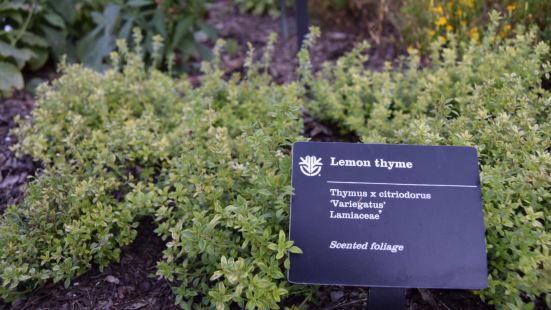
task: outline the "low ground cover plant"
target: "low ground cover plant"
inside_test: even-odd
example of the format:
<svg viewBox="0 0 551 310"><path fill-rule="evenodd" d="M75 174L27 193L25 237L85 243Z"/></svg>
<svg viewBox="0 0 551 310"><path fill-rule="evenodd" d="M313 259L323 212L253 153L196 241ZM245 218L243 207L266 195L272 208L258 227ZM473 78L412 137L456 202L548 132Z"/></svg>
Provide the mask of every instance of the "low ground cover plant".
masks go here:
<svg viewBox="0 0 551 310"><path fill-rule="evenodd" d="M551 306L551 257L549 253L551 246L551 93L541 87L542 78L549 75L551 68L546 61L550 49L545 43L535 43L535 33L519 30L512 40L502 40L498 33L498 16L493 14L493 24L480 42L460 43L452 39L445 48L434 47L430 66L419 69L420 57L414 51L397 71L388 64L382 72L364 71L362 65L367 59L362 46L316 75L305 71L303 79L310 89L311 100L309 106L316 118L337 125L343 133L355 133L366 143L402 143L444 145L465 145L477 147L480 163L489 268L489 288L478 292L484 299L501 307L522 308L545 300Z"/></svg>
<svg viewBox="0 0 551 310"><path fill-rule="evenodd" d="M28 153L43 162L44 168L39 177L28 186L26 197L19 205L9 207L3 216L0 225L0 244L4 249L0 255L1 284L0 293L4 299L11 300L21 292L27 292L48 280L69 284L70 279L90 268L92 263L104 266L118 258L121 246L130 243L136 234L136 217L146 211L126 207L125 198L130 182L148 181L165 159L168 145L163 135L178 121L175 117L181 110L181 99L177 93L176 82L153 70L147 74L139 57L126 51L123 46L121 53L125 58L125 64L101 74L78 65L61 65L62 76L51 85L40 88L32 123L23 123L18 133L23 139L16 151Z"/></svg>
<svg viewBox="0 0 551 310"><path fill-rule="evenodd" d="M103 266L119 259L120 248L134 240L139 219L144 216L154 217L159 225L156 231L167 243L163 260L158 263L158 274L174 282L177 303L188 309L194 304L224 308L232 302L247 308L277 308L282 299L295 291L285 279L288 251L300 252L286 237L290 188L290 144L301 139L300 102L301 88L295 83L282 86L274 85L266 72L272 48L268 48L264 63L253 63L249 57L247 76L224 80L217 48L215 60L203 66L205 74L200 87L194 88L184 79L173 79L154 69L146 69L141 57L122 44L112 56L114 67L102 74L78 65L61 65L62 76L51 85L41 87L31 122L22 122L17 133L22 139L16 151L29 154L43 162L44 169L28 187L25 199L16 206L10 206L0 220L0 296L8 302L49 281L70 283L71 279L96 265Z"/></svg>

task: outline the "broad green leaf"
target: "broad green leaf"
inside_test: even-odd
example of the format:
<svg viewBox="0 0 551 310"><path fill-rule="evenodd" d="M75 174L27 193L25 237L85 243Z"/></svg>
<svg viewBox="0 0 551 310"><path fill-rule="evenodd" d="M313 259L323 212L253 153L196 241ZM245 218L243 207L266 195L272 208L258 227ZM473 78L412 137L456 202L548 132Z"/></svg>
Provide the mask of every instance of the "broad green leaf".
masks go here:
<svg viewBox="0 0 551 310"><path fill-rule="evenodd" d="M66 31L57 29L52 27L44 26L43 28L46 38L55 57L59 59L62 55L66 54L67 46L66 36Z"/></svg>
<svg viewBox="0 0 551 310"><path fill-rule="evenodd" d="M22 2L10 1L6 1L8 2L1 3L0 6L0 12L14 10L18 10L22 11L26 9L26 4Z"/></svg>
<svg viewBox="0 0 551 310"><path fill-rule="evenodd" d="M115 4L109 3L105 8L103 14L103 18L105 30L106 33L111 35L115 26L118 21L119 15L121 10L120 6Z"/></svg>
<svg viewBox="0 0 551 310"><path fill-rule="evenodd" d="M215 28L211 25L205 22L200 20L198 23L199 27L199 29L207 35L207 37L211 39L215 39L217 36L217 32Z"/></svg>
<svg viewBox="0 0 551 310"><path fill-rule="evenodd" d="M21 12L22 11L13 11L9 13L9 18L15 22L15 25L12 25L12 27L16 28L24 23L25 18L27 15L24 16Z"/></svg>
<svg viewBox="0 0 551 310"><path fill-rule="evenodd" d="M55 13L51 12L49 13L44 15L44 17L49 24L53 26L57 27L61 29L65 29L66 27L65 23L62 17Z"/></svg>
<svg viewBox="0 0 551 310"><path fill-rule="evenodd" d="M164 14L161 6L158 6L155 12L153 19L153 24L155 28L156 31L164 37L166 37L167 33L165 25L165 20L166 18Z"/></svg>
<svg viewBox="0 0 551 310"><path fill-rule="evenodd" d="M19 69L15 65L8 63L4 62L0 62L0 91L9 91L13 89L19 89L23 88L24 84L23 78L21 73Z"/></svg>
<svg viewBox="0 0 551 310"><path fill-rule="evenodd" d="M48 59L49 54L47 49L45 48L37 48L34 50L35 56L30 59L28 63L29 63L31 70L35 70L39 69L45 64Z"/></svg>
<svg viewBox="0 0 551 310"><path fill-rule="evenodd" d="M135 7L139 7L153 4L153 1L151 0L132 0L128 1L128 6Z"/></svg>
<svg viewBox="0 0 551 310"><path fill-rule="evenodd" d="M201 43L197 43L195 46L198 53L201 58L208 60L213 58L212 50L205 45Z"/></svg>
<svg viewBox="0 0 551 310"><path fill-rule="evenodd" d="M103 61L110 53L115 47L116 38L103 32L102 31L102 35L91 33L77 43L76 51L78 59L86 65L97 70L101 70L104 69Z"/></svg>
<svg viewBox="0 0 551 310"><path fill-rule="evenodd" d="M36 95L36 90L39 85L48 81L45 80L40 78L31 78L30 80L25 83L25 90L29 92L34 95Z"/></svg>
<svg viewBox="0 0 551 310"><path fill-rule="evenodd" d="M33 33L26 31L22 36L20 40L25 43L29 45L41 47L48 47L48 43L46 39L39 36Z"/></svg>
<svg viewBox="0 0 551 310"><path fill-rule="evenodd" d="M24 48L17 48L4 42L0 41L0 55L7 58L12 58L16 60L20 68L32 57L34 56L34 54L31 50Z"/></svg>
<svg viewBox="0 0 551 310"><path fill-rule="evenodd" d="M192 32L193 18L192 16L187 16L182 19L177 23L172 40L171 44L172 48L178 47L180 43L185 36L187 34Z"/></svg>
<svg viewBox="0 0 551 310"><path fill-rule="evenodd" d="M65 21L69 24L73 24L75 21L76 5L76 1L74 0L56 0L54 1L49 1L49 5L51 5L56 12L62 16Z"/></svg>
<svg viewBox="0 0 551 310"><path fill-rule="evenodd" d="M118 33L118 38L128 39L130 36L130 35L134 21L134 17L129 17L131 18L126 19L123 25L120 29Z"/></svg>

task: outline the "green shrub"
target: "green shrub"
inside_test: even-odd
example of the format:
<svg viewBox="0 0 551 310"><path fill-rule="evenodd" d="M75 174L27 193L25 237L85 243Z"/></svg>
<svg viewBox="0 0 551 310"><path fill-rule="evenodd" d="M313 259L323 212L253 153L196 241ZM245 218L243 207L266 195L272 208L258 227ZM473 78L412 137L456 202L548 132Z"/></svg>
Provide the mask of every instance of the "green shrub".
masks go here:
<svg viewBox="0 0 551 310"><path fill-rule="evenodd" d="M75 59L75 44L82 34L92 29L92 20L90 13L101 4L97 1L84 1L70 0L64 1L42 0L1 0L0 5L0 72L2 72L0 82L0 91L9 93L13 88L20 89L24 86L21 70L38 70L50 59L58 60L66 53L70 59Z"/></svg>
<svg viewBox="0 0 551 310"><path fill-rule="evenodd" d="M290 144L301 139L300 101L301 89L298 84L274 85L266 73L272 48L268 47L263 64L252 63L252 56L247 60L248 72L242 81L238 75L226 81L220 68L219 48L215 50L215 60L202 66L205 74L200 87L192 88L186 80L174 80L153 69L146 70L141 58L120 44L119 53L113 54L114 68L100 73L75 65L62 65L62 76L50 86L41 86L31 123L23 122L17 132L22 142L16 147L18 152L30 154L44 163L44 170L29 186L24 200L16 206L10 206L0 220L0 296L9 301L48 281L71 283L71 279L89 269L92 264L103 266L118 260L121 246L128 244L135 238L138 220L144 216L154 217L159 225L156 231L167 243L163 260L158 263L158 274L174 282L177 303L189 309L193 303L225 309L232 302L246 308L278 308L282 299L298 290L287 283L284 273L288 266L287 251L300 252L286 237L290 194Z"/></svg>
<svg viewBox="0 0 551 310"><path fill-rule="evenodd" d="M84 1L74 0L57 1L53 0L0 0L0 7L0 81L0 92L8 92L15 88L20 90L24 86L22 70L38 70L50 59L58 62L65 54L69 62L80 62L97 70L106 70L109 55L115 48L115 43L118 38L130 39L133 27L144 30L144 49L140 51L149 62L159 66L167 62L175 63L173 68L181 71L190 69L189 60L210 58L210 50L203 44L216 36L215 30L205 22L207 0L181 1L172 0L168 1L140 0L126 1L88 0ZM165 41L164 47L154 40L155 35L161 35Z"/></svg>
<svg viewBox="0 0 551 310"><path fill-rule="evenodd" d="M489 288L478 292L483 298L502 307L514 308L533 303L540 297L551 291L551 258L549 254L551 237L551 93L541 88L541 79L551 71L551 64L542 62L549 54L549 47L541 42L534 46L535 32L524 33L520 29L512 40L502 40L496 33L497 17L494 13L492 25L480 43L460 44L452 38L447 48L434 47L430 66L419 70L419 56L414 52L399 70L393 70L389 64L381 73L363 70L365 44L314 76L303 70L303 79L310 88L312 99L308 106L317 118L340 126L342 131L357 133L365 143L401 143L476 146L479 152L489 267Z"/></svg>
<svg viewBox="0 0 551 310"><path fill-rule="evenodd" d="M214 305L221 310L233 302L245 308L279 308L279 302L292 291L284 275L288 266L287 251L298 251L286 237L289 211L291 162L289 155L291 143L300 139L301 126L300 115L300 90L296 84L281 86L273 85L267 76L257 72L267 70L268 56L264 65L257 67L248 60L249 72L244 81L234 78L226 82L220 78L223 73L215 65L206 68L210 75L203 82L203 86L194 91L194 105L185 113L184 124L174 132L173 142L181 148L159 178L158 186L148 188L146 204L156 206L157 231L167 242L164 259L158 266L158 274L177 283L177 302L186 308L191 308L193 304ZM136 204L140 196L130 195L129 199Z"/></svg>
<svg viewBox="0 0 551 310"><path fill-rule="evenodd" d="M182 110L182 98L178 95L176 82L156 71L146 72L143 64L136 55L126 53L122 48L127 61L122 70L113 69L101 74L78 65L62 66L63 75L50 86L39 88L37 106L33 112L32 124L23 122L17 133L23 140L16 150L30 154L44 163L44 171L28 187L26 197L19 205L8 207L0 223L0 246L4 249L0 254L1 297L11 300L18 292L26 292L49 280L66 282L90 268L92 263L103 266L118 259L120 247L130 243L135 235L136 217L146 212L127 204L125 197L131 190L129 183L150 181L161 165L166 162L170 145L164 135L180 121L177 116Z"/></svg>
<svg viewBox="0 0 551 310"><path fill-rule="evenodd" d="M87 65L97 69L106 69L105 61L114 49L116 40L121 38L129 40L132 35L132 28L140 28L144 33L144 49L139 51L150 62L154 62L158 65L164 64L165 61L173 63L178 71L187 71L191 69L189 62L192 59L207 59L211 57L210 49L205 46L207 40L215 38L216 32L214 28L205 22L207 12L206 5L208 0L193 0L189 1L169 0L164 1L146 0L139 0L127 1L117 0L105 4L100 9L93 12L95 26L91 31L84 33L76 48L78 59ZM153 39L156 35L160 35L164 41L163 47Z"/></svg>

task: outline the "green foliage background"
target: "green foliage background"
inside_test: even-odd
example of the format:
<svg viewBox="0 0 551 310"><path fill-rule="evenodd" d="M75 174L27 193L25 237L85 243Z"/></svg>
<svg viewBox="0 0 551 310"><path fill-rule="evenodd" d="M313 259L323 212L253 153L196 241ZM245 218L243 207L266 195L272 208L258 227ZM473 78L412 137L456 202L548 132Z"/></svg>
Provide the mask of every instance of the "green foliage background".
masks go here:
<svg viewBox="0 0 551 310"><path fill-rule="evenodd" d="M134 28L141 28L144 38L143 49L139 51L149 63L153 62L160 67L166 68L165 63L170 63L171 69L178 71L190 71L189 59L208 59L211 55L210 50L205 44L207 40L215 38L217 32L205 22L207 0L168 0L164 1L144 0L117 1L97 0L1 0L0 5L0 68L2 69L0 81L0 91L7 92L14 88L19 89L23 88L22 69L38 70L50 59L58 62L65 55L68 62L79 62L97 70L105 70L108 66L109 55L115 48L117 39L130 39ZM153 40L157 34L163 37L164 46Z"/></svg>

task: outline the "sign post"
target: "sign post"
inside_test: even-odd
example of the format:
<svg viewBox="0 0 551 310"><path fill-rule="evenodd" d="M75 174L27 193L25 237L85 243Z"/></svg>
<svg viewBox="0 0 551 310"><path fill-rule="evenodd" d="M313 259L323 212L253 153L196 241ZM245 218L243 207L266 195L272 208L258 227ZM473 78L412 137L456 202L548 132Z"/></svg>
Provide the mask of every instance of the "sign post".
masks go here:
<svg viewBox="0 0 551 310"><path fill-rule="evenodd" d="M308 32L309 23L308 6L308 0L295 0L295 14L297 37L297 51L300 51L304 39Z"/></svg>
<svg viewBox="0 0 551 310"><path fill-rule="evenodd" d="M368 309L381 309L396 310L405 309L405 300L406 290L402 288L379 288L375 287L369 289L368 305Z"/></svg>
<svg viewBox="0 0 551 310"><path fill-rule="evenodd" d="M371 287L368 302L371 308L404 308L405 288L481 289L487 287L487 267L481 193L476 149L471 147L298 142L293 145L293 164L292 181L294 192L291 203L290 238L304 253L290 255L289 281L293 283L327 285L364 286Z"/></svg>

